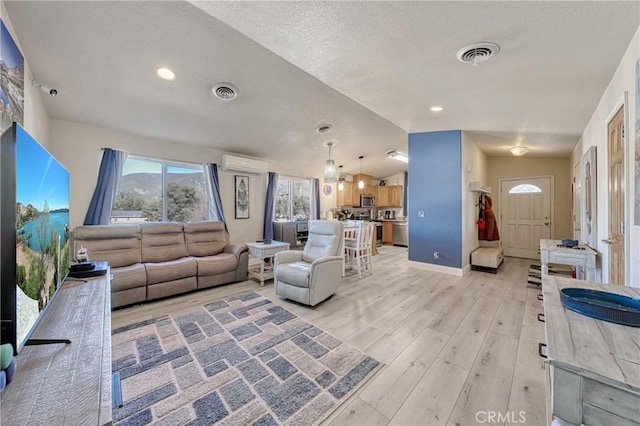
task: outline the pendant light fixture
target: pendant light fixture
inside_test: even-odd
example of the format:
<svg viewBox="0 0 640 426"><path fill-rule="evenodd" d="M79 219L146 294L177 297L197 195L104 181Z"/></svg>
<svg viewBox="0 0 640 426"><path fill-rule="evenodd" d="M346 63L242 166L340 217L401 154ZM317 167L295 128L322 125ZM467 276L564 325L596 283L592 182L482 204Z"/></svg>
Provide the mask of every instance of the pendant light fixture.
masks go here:
<svg viewBox="0 0 640 426"><path fill-rule="evenodd" d="M362 177L362 161L364 157L365 156L359 156L361 168L360 166L360 179L358 183L358 187L359 189L363 189L365 185L365 184Z"/></svg>
<svg viewBox="0 0 640 426"><path fill-rule="evenodd" d="M324 170L324 175L323 177L324 183L333 183L337 182L338 178L337 170L334 162L331 158L331 148L334 142L327 142L326 145L329 149L329 159L326 160Z"/></svg>
<svg viewBox="0 0 640 426"><path fill-rule="evenodd" d="M344 183L345 179L342 173L342 171L343 165L340 165L339 168L340 170L338 184L338 189L339 191L343 191L344 189Z"/></svg>

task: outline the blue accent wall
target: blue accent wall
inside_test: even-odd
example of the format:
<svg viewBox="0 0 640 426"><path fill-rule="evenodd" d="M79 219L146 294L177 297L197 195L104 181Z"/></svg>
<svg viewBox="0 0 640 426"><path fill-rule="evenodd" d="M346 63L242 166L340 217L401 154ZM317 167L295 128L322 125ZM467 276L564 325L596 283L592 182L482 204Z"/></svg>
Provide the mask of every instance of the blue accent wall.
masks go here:
<svg viewBox="0 0 640 426"><path fill-rule="evenodd" d="M462 147L461 130L409 134L408 200L409 240L409 260L457 268L462 268L462 227L461 165ZM434 259L433 254L436 250L440 255L439 259ZM419 211L424 211L424 217L419 217Z"/></svg>

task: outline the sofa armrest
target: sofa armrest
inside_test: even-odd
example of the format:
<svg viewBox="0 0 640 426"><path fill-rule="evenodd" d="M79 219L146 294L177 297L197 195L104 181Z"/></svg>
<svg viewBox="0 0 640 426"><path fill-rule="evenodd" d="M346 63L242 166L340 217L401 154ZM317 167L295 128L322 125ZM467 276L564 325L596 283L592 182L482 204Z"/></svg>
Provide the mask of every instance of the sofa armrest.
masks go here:
<svg viewBox="0 0 640 426"><path fill-rule="evenodd" d="M243 252L247 252L248 250L247 246L243 244L227 244L224 248L223 252L232 254L238 258L240 257Z"/></svg>
<svg viewBox="0 0 640 426"><path fill-rule="evenodd" d="M314 261L311 265L312 270L317 267L325 263L330 262L342 262L342 256L326 256L318 259Z"/></svg>
<svg viewBox="0 0 640 426"><path fill-rule="evenodd" d="M301 251L290 250L286 251L278 252L275 257L274 269L277 269L278 265L281 264L290 263L302 260L302 256L303 252Z"/></svg>

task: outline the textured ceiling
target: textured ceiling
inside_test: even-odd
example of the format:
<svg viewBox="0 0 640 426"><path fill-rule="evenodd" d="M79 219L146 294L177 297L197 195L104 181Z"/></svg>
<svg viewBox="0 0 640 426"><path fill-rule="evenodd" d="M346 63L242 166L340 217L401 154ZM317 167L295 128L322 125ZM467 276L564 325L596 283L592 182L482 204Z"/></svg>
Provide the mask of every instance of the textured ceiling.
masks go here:
<svg viewBox="0 0 640 426"><path fill-rule="evenodd" d="M608 83L639 22L638 2L263 2L193 2L174 1L160 2L5 2L5 7L35 79L53 84L60 95L43 99L50 116L177 142L205 145L236 153L303 164L311 174L319 174L327 151L322 142L335 141L332 157L348 172L359 172L358 155L365 155L363 170L379 178L400 172L405 165L385 158L384 152L391 149L406 151L406 132L458 129L469 130L473 138L489 155L506 155L505 148L519 138L537 156L568 156ZM480 41L495 41L503 49L496 58L475 68L458 62L454 56L461 46ZM212 95L210 88L221 80L237 86L240 96L232 102L221 102ZM174 82L163 81L154 76L157 66L168 66L178 74ZM335 128L328 136L315 133L316 125L329 122ZM445 106L445 111L435 115L427 109L434 104Z"/></svg>

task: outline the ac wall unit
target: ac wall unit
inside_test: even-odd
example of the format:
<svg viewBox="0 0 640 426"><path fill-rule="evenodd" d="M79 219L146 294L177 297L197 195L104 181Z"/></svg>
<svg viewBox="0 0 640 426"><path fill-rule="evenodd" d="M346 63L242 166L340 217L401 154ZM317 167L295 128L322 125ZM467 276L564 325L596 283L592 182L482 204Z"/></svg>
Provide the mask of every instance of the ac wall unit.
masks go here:
<svg viewBox="0 0 640 426"><path fill-rule="evenodd" d="M226 171L235 171L256 174L265 174L268 170L268 166L267 162L226 154L222 154L222 169Z"/></svg>

